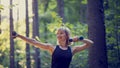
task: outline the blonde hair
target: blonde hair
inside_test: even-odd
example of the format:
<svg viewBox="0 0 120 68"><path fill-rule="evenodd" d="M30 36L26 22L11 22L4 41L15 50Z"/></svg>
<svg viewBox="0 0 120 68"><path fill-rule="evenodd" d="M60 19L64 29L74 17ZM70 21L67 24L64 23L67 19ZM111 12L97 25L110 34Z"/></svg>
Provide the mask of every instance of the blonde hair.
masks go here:
<svg viewBox="0 0 120 68"><path fill-rule="evenodd" d="M56 30L58 31L59 30L63 30L65 33L67 37L66 41L66 45L70 45L72 43L70 42L69 41L71 35L70 34L70 29L66 27L62 27L64 26L61 27ZM59 45L58 41L57 42Z"/></svg>

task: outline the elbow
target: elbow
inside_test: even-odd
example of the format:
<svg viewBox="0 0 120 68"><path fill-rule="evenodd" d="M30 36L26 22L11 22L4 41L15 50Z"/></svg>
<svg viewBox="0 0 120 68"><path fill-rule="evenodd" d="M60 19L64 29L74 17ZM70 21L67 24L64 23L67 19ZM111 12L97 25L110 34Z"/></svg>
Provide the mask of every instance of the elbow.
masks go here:
<svg viewBox="0 0 120 68"><path fill-rule="evenodd" d="M87 44L89 47L93 45L94 43L94 42L90 40Z"/></svg>
<svg viewBox="0 0 120 68"><path fill-rule="evenodd" d="M88 47L93 45L94 43L92 40L86 39L82 41L85 42Z"/></svg>
<svg viewBox="0 0 120 68"><path fill-rule="evenodd" d="M93 43L95 42L91 41L91 45L95 44Z"/></svg>
<svg viewBox="0 0 120 68"><path fill-rule="evenodd" d="M89 44L91 46L95 43L92 41L90 41Z"/></svg>
<svg viewBox="0 0 120 68"><path fill-rule="evenodd" d="M31 39L32 43L33 42L37 41L35 39Z"/></svg>
<svg viewBox="0 0 120 68"><path fill-rule="evenodd" d="M92 45L95 43L93 41L89 39L88 42L91 46Z"/></svg>
<svg viewBox="0 0 120 68"><path fill-rule="evenodd" d="M37 44L35 39L31 39L27 41L26 42L32 45L36 45Z"/></svg>

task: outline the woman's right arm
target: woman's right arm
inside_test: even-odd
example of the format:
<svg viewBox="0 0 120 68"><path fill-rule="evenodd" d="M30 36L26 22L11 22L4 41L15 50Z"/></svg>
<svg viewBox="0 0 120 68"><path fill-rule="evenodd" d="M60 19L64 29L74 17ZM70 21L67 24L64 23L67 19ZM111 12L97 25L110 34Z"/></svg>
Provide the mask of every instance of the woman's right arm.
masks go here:
<svg viewBox="0 0 120 68"><path fill-rule="evenodd" d="M54 50L54 46L50 44L46 43L43 43L38 41L34 39L31 39L27 37L25 37L21 35L18 34L14 37L17 37L25 41L26 43L31 44L36 47L47 50L52 54Z"/></svg>

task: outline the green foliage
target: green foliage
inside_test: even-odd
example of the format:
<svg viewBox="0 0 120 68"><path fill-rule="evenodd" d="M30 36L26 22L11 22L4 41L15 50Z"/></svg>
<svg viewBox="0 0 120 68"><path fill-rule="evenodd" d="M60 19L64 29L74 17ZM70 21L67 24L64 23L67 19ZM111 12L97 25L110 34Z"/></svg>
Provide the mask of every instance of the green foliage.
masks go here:
<svg viewBox="0 0 120 68"><path fill-rule="evenodd" d="M0 10L4 10L4 7L1 3L0 6Z"/></svg>
<svg viewBox="0 0 120 68"><path fill-rule="evenodd" d="M109 68L119 68L120 66L119 67L120 60L119 62L120 55L119 57L120 50L119 52L120 47L119 46L120 44L119 43L120 41L116 39L119 37L120 37L119 34L120 33L119 30L120 30L119 27L120 26L119 22L120 20L119 19L120 13L119 15L120 7L120 2L117 0L110 0L107 2L105 2L105 10L106 8L105 13L105 18L106 32L106 40L108 51L108 64Z"/></svg>
<svg viewBox="0 0 120 68"><path fill-rule="evenodd" d="M40 0L39 5L39 14L41 14L42 12L42 14L46 12L47 10L47 12L55 10L57 6L57 4L55 0ZM48 7L47 5L48 3Z"/></svg>
<svg viewBox="0 0 120 68"><path fill-rule="evenodd" d="M9 23L4 22L1 24L2 32L0 35L0 62L1 66L6 67L8 67L9 63L8 64L9 60L9 31L8 26L9 28ZM3 23L4 23L4 24L3 25Z"/></svg>
<svg viewBox="0 0 120 68"><path fill-rule="evenodd" d="M51 32L55 32L56 29L62 26L62 18L60 18L54 11L52 14L53 21L52 22L54 23L48 24L48 28Z"/></svg>
<svg viewBox="0 0 120 68"><path fill-rule="evenodd" d="M82 0L81 3L83 4L87 4L87 0Z"/></svg>
<svg viewBox="0 0 120 68"><path fill-rule="evenodd" d="M67 1L69 0L64 0L65 4L64 5L64 10L65 8L64 12L65 16L65 20L70 23L75 23L79 21L83 23L86 23L84 21L86 20L86 16L85 18L86 12L86 4L84 3L87 3L87 0L71 0ZM82 20L83 20L83 21L82 22Z"/></svg>
<svg viewBox="0 0 120 68"><path fill-rule="evenodd" d="M47 68L51 67L51 56L49 52L48 54L48 52L43 50L43 52L41 49L41 68Z"/></svg>
<svg viewBox="0 0 120 68"><path fill-rule="evenodd" d="M87 68L88 66L87 62L88 60L88 53L87 55L88 51L86 50L83 51L79 53L78 53L74 56L73 57L72 64L71 62L70 68L80 68L78 67L83 68Z"/></svg>
<svg viewBox="0 0 120 68"><path fill-rule="evenodd" d="M19 4L12 4L11 6L10 4L8 8L12 9L12 8L17 6Z"/></svg>
<svg viewBox="0 0 120 68"><path fill-rule="evenodd" d="M7 20L3 20L0 26L2 31L2 33L0 35L0 62L1 66L3 66L5 68L9 67L9 56L10 46L9 42L10 44L9 37L9 22L8 24ZM15 66L17 64L23 68L25 67L25 61L26 63L25 58L25 42L22 41L24 40L16 39L14 40L15 44L15 64L16 62ZM25 34L25 22L23 21L19 21L19 22L16 23L15 21L14 23L15 28L14 26L15 30L15 32L16 30L18 34L19 33L23 35ZM17 66L15 67L17 68Z"/></svg>

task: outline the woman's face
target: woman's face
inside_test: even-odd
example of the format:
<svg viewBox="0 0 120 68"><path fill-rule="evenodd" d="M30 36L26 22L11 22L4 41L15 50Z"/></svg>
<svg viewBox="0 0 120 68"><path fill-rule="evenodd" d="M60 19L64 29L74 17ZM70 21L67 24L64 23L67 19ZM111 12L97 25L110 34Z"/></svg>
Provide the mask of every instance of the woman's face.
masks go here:
<svg viewBox="0 0 120 68"><path fill-rule="evenodd" d="M57 37L58 41L66 41L66 34L64 30L60 29L59 29L57 33Z"/></svg>

